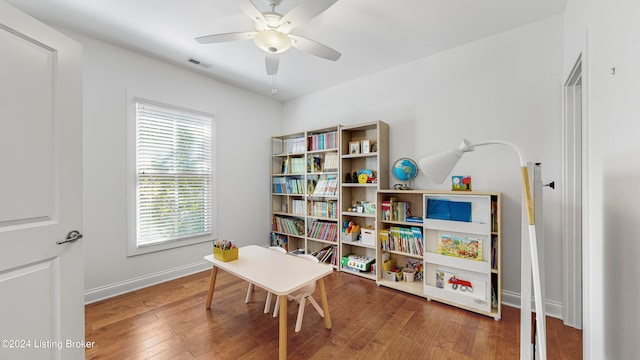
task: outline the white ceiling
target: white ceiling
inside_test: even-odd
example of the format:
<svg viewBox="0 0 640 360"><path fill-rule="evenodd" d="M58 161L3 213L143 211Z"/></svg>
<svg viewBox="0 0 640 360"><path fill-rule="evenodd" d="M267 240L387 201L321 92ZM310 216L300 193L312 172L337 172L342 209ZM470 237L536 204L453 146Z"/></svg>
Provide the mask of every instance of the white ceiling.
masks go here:
<svg viewBox="0 0 640 360"><path fill-rule="evenodd" d="M293 49L281 54L277 80L278 95L273 99L285 101L409 62L563 12L566 0L339 0L333 6L309 22L295 29L292 33L317 41L341 52L343 56L335 63ZM5 0L11 4L49 24L70 29L160 58L198 71L225 82L271 97L273 79L266 75L263 52L250 41L200 45L193 38L205 35L230 32L253 31L252 20L240 10L240 0ZM313 0L283 0L277 11L283 14L300 2ZM269 11L268 0L252 0L262 11ZM190 57L211 65L208 69L187 62Z"/></svg>

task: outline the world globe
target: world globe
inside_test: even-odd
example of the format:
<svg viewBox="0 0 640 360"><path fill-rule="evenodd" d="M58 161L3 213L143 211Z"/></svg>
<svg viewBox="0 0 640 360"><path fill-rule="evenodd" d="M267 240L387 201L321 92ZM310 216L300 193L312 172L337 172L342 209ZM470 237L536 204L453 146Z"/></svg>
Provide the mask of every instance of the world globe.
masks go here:
<svg viewBox="0 0 640 360"><path fill-rule="evenodd" d="M395 178L400 181L408 182L413 180L417 175L418 167L415 161L411 159L407 158L401 158L393 163L392 173Z"/></svg>

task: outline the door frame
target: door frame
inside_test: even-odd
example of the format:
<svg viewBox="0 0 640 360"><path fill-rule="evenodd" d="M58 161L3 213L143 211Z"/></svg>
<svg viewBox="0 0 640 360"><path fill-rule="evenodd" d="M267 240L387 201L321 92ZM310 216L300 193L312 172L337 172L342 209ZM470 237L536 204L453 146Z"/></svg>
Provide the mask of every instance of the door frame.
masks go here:
<svg viewBox="0 0 640 360"><path fill-rule="evenodd" d="M563 122L563 169L562 204L563 261L563 321L565 325L581 329L583 325L583 242L585 231L583 223L585 216L585 193L587 177L585 172L587 161L586 140L587 136L586 116L586 99L583 87L583 74L584 64L580 53L563 87L563 103L564 107Z"/></svg>

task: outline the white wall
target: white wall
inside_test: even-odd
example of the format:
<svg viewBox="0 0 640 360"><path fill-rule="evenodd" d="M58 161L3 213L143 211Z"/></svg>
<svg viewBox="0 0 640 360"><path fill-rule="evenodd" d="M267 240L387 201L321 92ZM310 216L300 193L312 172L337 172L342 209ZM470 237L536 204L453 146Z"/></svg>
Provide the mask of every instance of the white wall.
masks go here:
<svg viewBox="0 0 640 360"><path fill-rule="evenodd" d="M556 16L367 77L288 102L284 106L285 133L340 123L346 125L380 119L390 124L390 161L403 157L418 159L429 154L457 146L464 137L472 141L505 140L520 145L530 161L542 162L545 181L559 180L561 175L561 130L562 44L563 23L561 16ZM503 192L503 232L503 273L505 302L519 306L520 280L521 183L518 158L510 149L496 146L482 148L464 157L454 172L459 175L472 175L474 190L493 190ZM544 194L546 289L547 309L551 315L560 316L562 295L560 279L561 257L560 191L546 188ZM450 188L450 184L429 185L421 174L413 185L419 189Z"/></svg>
<svg viewBox="0 0 640 360"><path fill-rule="evenodd" d="M580 52L585 62L584 70L588 137L587 179L588 183L587 233L584 239L584 288L585 314L584 353L586 359L626 359L637 358L637 347L640 331L639 289L640 265L638 261L640 230L640 199L632 184L640 180L640 166L636 157L640 150L639 134L640 96L640 25L640 4L636 1L614 0L610 1L582 0L569 0L566 9L564 76L568 76L568 70ZM611 68L616 68L615 75L611 74Z"/></svg>
<svg viewBox="0 0 640 360"><path fill-rule="evenodd" d="M66 32L84 45L84 193L85 205L84 228L86 301L91 301L210 267L203 262L202 257L211 252L211 244L206 243L127 258L126 149L127 94L215 114L217 123L218 189L218 237L235 241L240 245L262 243L267 245L270 226L269 182L264 180L270 172L268 149L270 145L268 134L278 134L281 130L281 104L264 97L221 83L186 70L82 35Z"/></svg>

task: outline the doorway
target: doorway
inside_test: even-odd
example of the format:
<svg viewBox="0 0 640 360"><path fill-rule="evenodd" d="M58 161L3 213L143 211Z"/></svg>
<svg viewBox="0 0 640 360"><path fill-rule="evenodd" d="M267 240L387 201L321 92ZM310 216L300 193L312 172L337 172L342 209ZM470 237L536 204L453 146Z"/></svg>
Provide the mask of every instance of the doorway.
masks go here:
<svg viewBox="0 0 640 360"><path fill-rule="evenodd" d="M582 255L583 221L583 207L584 171L585 151L583 111L582 64L581 55L576 62L564 86L564 103L565 107L564 120L564 142L563 157L564 167L563 215L562 222L563 226L564 250L563 287L563 320L565 325L581 329L583 321L582 317L583 301L582 297L583 279Z"/></svg>

